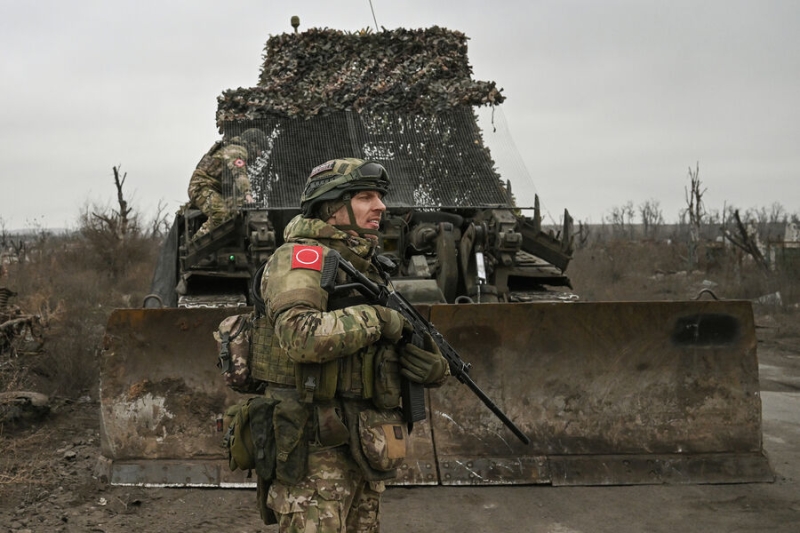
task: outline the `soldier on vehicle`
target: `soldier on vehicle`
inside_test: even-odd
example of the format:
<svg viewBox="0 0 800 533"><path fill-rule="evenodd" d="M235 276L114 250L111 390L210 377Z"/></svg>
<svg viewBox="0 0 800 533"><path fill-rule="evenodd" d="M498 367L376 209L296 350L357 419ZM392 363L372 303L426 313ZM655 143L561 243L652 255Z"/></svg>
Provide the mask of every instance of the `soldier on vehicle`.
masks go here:
<svg viewBox="0 0 800 533"><path fill-rule="evenodd" d="M248 164L252 164L258 157L266 145L266 135L258 128L251 128L227 141L217 141L200 161L192 175L188 189L191 207L196 207L208 218L194 236L196 238L206 234L212 229L231 217L236 206L253 203L250 181L248 175Z"/></svg>
<svg viewBox="0 0 800 533"><path fill-rule="evenodd" d="M400 377L429 386L440 386L449 374L448 364L432 340L427 338L424 349L400 342L409 325L400 313L389 308L367 304L358 294L330 295L320 286L322 264L331 250L335 250L376 283L385 283L375 259L380 221L386 207L382 201L389 188L389 175L379 163L350 158L329 161L311 170L301 201L302 214L291 220L285 231L285 242L270 259L261 281L261 294L267 306L267 319L275 328L271 363L276 372L265 395L281 401L276 408L275 436L277 451L277 474L262 501L274 513L281 531L354 532L379 532L380 500L385 480L394 478L405 456L407 432L400 408ZM337 285L347 282L342 272L337 273ZM297 449L303 450L299 460Z"/></svg>

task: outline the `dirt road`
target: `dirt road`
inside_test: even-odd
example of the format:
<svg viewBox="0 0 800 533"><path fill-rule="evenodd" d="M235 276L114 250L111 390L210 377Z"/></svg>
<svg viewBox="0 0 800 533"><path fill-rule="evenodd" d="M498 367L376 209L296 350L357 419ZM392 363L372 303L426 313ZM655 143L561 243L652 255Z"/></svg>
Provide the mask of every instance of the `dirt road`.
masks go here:
<svg viewBox="0 0 800 533"><path fill-rule="evenodd" d="M720 485L581 487L523 486L511 487L438 487L390 488L384 498L383 533L425 531L429 533L503 531L546 533L721 532L800 532L800 331L772 328L768 317L758 321L767 325L758 330L764 445L776 475L775 483ZM261 524L254 505L254 491L207 489L146 489L109 486L93 476L99 455L97 404L89 402L63 406L47 423L12 435L0 435L0 532L170 532L181 531L270 532L276 529Z"/></svg>

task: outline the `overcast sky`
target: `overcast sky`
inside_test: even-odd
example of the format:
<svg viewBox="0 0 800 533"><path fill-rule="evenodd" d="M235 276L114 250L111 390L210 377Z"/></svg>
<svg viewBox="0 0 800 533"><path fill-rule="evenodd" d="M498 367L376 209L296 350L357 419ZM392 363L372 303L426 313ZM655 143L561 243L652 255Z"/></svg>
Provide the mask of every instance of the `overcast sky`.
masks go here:
<svg viewBox="0 0 800 533"><path fill-rule="evenodd" d="M767 207L778 201L790 213L800 213L800 0L589 1L372 0L378 24L389 29L441 26L467 33L474 79L496 81L507 98L502 107L507 125L544 206L555 220L566 207L576 220L599 222L616 206L656 199L669 221L684 207L689 168L699 162L707 209ZM90 0L0 0L0 177L0 216L8 229L30 227L76 227L78 215L86 201L114 205L113 165L127 172L126 190L136 208L149 216L161 201L172 214L185 200L189 178L199 159L218 137L215 125L216 98L224 89L255 86L267 37L290 30L290 16L299 15L302 30L320 26L351 31L374 26L369 0L318 1Z"/></svg>

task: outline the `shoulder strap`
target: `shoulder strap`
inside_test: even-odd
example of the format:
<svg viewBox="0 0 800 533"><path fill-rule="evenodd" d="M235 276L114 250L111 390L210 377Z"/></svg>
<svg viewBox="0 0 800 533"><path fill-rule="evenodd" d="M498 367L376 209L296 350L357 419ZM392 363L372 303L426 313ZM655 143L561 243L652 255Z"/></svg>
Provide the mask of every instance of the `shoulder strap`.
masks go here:
<svg viewBox="0 0 800 533"><path fill-rule="evenodd" d="M255 313L255 318L266 316L266 304L261 294L261 283L263 275L267 265L267 261L265 261L256 271L253 277L251 285L251 297L254 303Z"/></svg>

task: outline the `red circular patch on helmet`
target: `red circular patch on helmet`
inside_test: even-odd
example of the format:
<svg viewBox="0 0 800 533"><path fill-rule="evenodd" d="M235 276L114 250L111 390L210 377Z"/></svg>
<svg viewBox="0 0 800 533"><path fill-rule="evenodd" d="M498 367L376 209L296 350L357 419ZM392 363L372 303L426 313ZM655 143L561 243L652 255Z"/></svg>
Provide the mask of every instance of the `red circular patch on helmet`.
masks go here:
<svg viewBox="0 0 800 533"><path fill-rule="evenodd" d="M234 165L239 168L246 166L245 165L245 161L240 158L239 158L234 161Z"/></svg>

